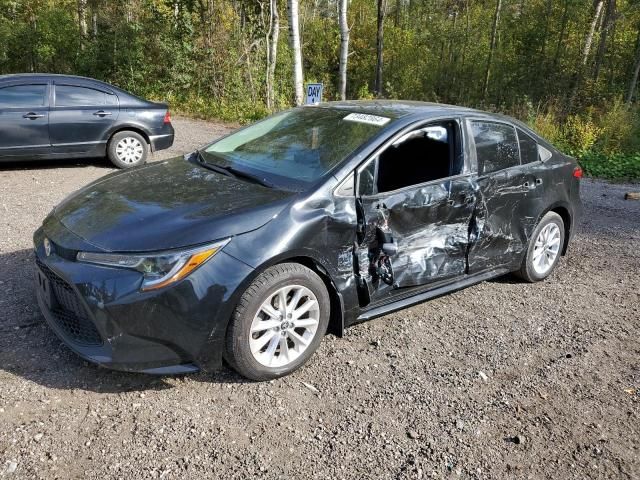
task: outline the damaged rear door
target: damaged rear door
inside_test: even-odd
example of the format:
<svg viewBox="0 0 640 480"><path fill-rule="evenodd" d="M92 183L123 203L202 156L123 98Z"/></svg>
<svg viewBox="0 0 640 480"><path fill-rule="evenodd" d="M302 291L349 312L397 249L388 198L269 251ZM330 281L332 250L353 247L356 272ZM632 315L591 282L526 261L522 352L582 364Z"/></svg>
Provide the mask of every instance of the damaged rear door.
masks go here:
<svg viewBox="0 0 640 480"><path fill-rule="evenodd" d="M543 179L529 163L522 163L520 157L520 147L516 130L512 124L493 120L469 119L468 126L475 152L478 192L478 199L471 230L471 244L468 257L470 274L498 268L514 269L519 267L522 255L528 245L528 234L534 227L538 217L542 210L542 200L544 188ZM533 146L537 153L537 145Z"/></svg>
<svg viewBox="0 0 640 480"><path fill-rule="evenodd" d="M475 204L475 189L467 168L462 148L462 131L458 120L447 120L420 126L395 140L361 167L357 173L357 201L358 229L355 264L361 295L361 304L376 303L405 292L408 288L445 281L464 275L467 269L467 251L469 244L469 227Z"/></svg>

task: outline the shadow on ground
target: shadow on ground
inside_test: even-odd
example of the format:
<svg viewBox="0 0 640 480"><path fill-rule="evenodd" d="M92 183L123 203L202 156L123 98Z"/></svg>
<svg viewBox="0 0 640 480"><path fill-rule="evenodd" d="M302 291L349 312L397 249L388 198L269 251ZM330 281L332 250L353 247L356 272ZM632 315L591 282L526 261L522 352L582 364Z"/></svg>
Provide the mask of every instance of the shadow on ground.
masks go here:
<svg viewBox="0 0 640 480"><path fill-rule="evenodd" d="M99 158L80 158L70 159L66 158L47 160L33 160L31 159L19 161L6 161L0 162L0 171L31 170L40 170L66 168L89 167L93 167L109 169L115 168L113 164L106 158Z"/></svg>

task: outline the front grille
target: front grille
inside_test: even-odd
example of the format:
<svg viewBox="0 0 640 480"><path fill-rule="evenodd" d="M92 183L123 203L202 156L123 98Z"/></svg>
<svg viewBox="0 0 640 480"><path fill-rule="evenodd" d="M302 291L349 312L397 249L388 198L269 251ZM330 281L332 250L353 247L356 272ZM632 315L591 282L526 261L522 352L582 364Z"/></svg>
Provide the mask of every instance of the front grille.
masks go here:
<svg viewBox="0 0 640 480"><path fill-rule="evenodd" d="M50 312L56 324L70 339L79 344L89 346L102 345L102 340L95 326L87 317L87 313L80 300L70 285L57 275L40 260L36 256L36 263L40 269L48 279L56 300Z"/></svg>

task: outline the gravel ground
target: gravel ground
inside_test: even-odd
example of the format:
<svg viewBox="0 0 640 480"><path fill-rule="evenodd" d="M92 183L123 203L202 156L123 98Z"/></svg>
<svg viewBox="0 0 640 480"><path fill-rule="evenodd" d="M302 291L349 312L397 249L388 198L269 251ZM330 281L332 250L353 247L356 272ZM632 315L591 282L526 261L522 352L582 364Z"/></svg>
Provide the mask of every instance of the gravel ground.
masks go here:
<svg viewBox="0 0 640 480"><path fill-rule="evenodd" d="M622 200L624 191L640 189L639 185L616 185L584 180L585 217L568 255L550 279L531 286L507 276L349 329L342 340L328 335L308 366L286 378L262 384L247 382L231 371L178 377L156 377L112 372L87 364L71 353L54 336L38 313L32 283L31 235L54 205L75 189L112 170L105 161L3 165L0 169L0 473L8 478L270 478L393 479L416 478L640 478L640 202ZM176 118L177 144L156 159L182 153L228 130L226 126Z"/></svg>

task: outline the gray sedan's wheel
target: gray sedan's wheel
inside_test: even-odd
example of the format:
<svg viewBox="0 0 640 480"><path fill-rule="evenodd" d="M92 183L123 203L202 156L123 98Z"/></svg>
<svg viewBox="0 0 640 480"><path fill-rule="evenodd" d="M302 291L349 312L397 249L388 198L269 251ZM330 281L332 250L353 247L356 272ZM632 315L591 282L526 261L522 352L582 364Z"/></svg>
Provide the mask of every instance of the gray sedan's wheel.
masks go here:
<svg viewBox="0 0 640 480"><path fill-rule="evenodd" d="M145 163L148 155L149 147L145 139L138 133L131 131L123 131L115 134L111 139L108 146L108 157L113 164L120 168L130 168Z"/></svg>
<svg viewBox="0 0 640 480"><path fill-rule="evenodd" d="M248 287L241 298L232 318L226 337L224 357L232 367L244 376L254 380L266 380L283 376L292 372L304 364L318 347L327 329L330 311L330 299L323 281L311 270L299 264L289 263L274 266L266 270Z"/></svg>
<svg viewBox="0 0 640 480"><path fill-rule="evenodd" d="M520 269L517 273L520 277L530 282L534 282L542 280L548 277L557 265L560 258L564 243L565 231L563 218L555 212L548 212L542 219L534 230L529 242L527 253Z"/></svg>

